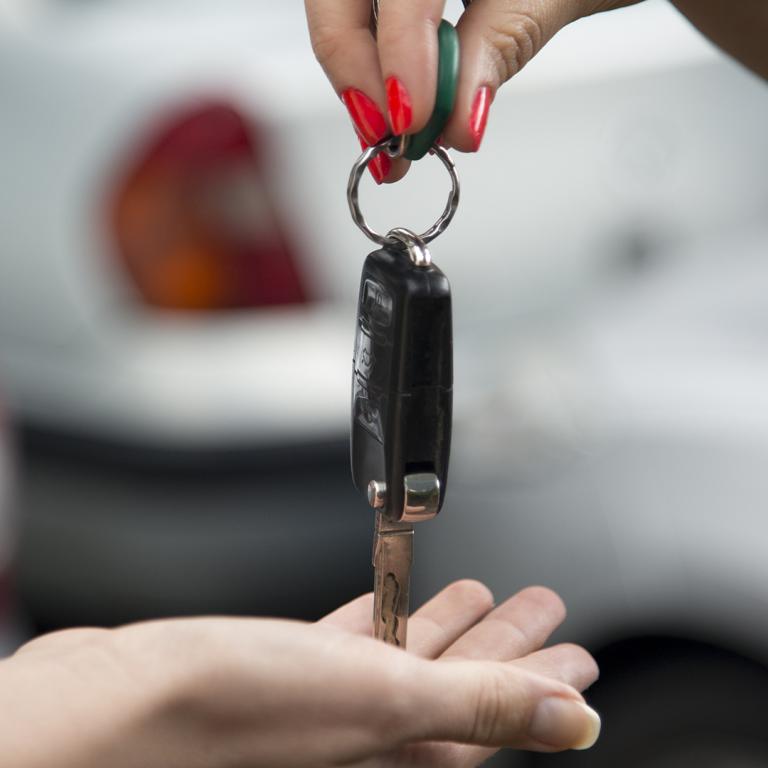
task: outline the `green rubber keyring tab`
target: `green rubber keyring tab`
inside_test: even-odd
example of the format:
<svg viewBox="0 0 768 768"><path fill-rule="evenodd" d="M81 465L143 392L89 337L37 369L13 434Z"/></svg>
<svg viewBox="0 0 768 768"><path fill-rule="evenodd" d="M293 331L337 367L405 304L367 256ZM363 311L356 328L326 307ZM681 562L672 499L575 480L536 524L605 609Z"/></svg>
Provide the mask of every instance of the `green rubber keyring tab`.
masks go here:
<svg viewBox="0 0 768 768"><path fill-rule="evenodd" d="M438 67L435 106L429 121L421 131L408 137L408 141L404 156L411 160L421 159L430 149L440 136L451 115L455 103L458 80L459 64L459 43L457 31L449 21L442 20L438 28Z"/></svg>

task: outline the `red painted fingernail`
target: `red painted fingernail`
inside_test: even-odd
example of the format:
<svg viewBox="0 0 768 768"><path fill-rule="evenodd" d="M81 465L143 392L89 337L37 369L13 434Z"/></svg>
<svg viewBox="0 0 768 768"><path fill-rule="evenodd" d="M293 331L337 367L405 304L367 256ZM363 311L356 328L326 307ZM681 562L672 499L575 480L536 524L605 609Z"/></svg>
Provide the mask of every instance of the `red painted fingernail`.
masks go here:
<svg viewBox="0 0 768 768"><path fill-rule="evenodd" d="M369 145L375 144L387 134L387 124L383 115L375 103L361 91L353 88L349 88L341 93L341 98L349 112L358 133Z"/></svg>
<svg viewBox="0 0 768 768"><path fill-rule="evenodd" d="M377 184L381 184L391 170L391 160L386 154L380 154L370 163L370 171Z"/></svg>
<svg viewBox="0 0 768 768"><path fill-rule="evenodd" d="M486 126L491 102L490 93L490 87L484 86L477 91L472 104L469 123L469 128L473 146L472 151L478 151L483 138Z"/></svg>
<svg viewBox="0 0 768 768"><path fill-rule="evenodd" d="M390 123L395 135L400 135L405 133L411 125L412 121L412 106L410 96L407 90L401 81L397 78L393 76L387 79L386 84L386 90Z"/></svg>
<svg viewBox="0 0 768 768"><path fill-rule="evenodd" d="M368 163L368 169L377 184L381 184L386 176L388 175L391 169L391 159L386 153L381 152L372 160ZM362 150L367 149L369 145L362 138L358 137Z"/></svg>

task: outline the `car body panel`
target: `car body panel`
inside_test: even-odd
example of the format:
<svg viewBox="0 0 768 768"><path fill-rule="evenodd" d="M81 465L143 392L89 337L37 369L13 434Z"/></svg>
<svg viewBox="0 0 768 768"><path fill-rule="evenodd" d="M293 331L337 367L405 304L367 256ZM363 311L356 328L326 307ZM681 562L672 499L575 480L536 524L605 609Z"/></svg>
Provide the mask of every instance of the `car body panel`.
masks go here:
<svg viewBox="0 0 768 768"><path fill-rule="evenodd" d="M764 275L749 254L765 252L765 202L768 197L765 85L705 42L669 4L654 1L573 24L497 95L481 153L457 159L463 198L451 230L432 245L433 257L452 281L455 313L455 439L448 501L440 519L418 528L415 588L423 595L455 576L483 576L501 595L533 580L561 589L572 609L574 634L592 643L654 625L727 636L742 644L764 638L763 472L766 425L764 350L749 345L762 321ZM339 439L347 432L355 296L363 258L373 247L350 223L345 196L347 175L358 150L348 119L312 57L300 4L245 2L6 2L15 23L0 28L0 168L0 370L10 412L19 421L153 451L255 449L254 468L273 447ZM355 547L364 557L365 504L347 532L342 526L355 505L339 503L343 477L327 485L306 469L262 483L255 472L249 493L223 475L199 498L183 483L158 492L146 467L130 480L66 463L66 450L54 460L32 451L25 465L23 576L28 593L84 616L90 582L99 580L102 607L114 588L131 616L155 594L158 611L210 580L217 595L244 597L254 584L283 584L287 551L304 587L322 589L322 552L336 575ZM275 200L290 231L313 301L305 307L192 317L150 312L138 302L115 253L106 213L117 182L158 123L177 110L211 97L228 99L251 120L264 153L263 190ZM393 188L362 187L362 206L374 226L425 228L442 204L446 178L429 158ZM719 305L716 298L733 286L734 298ZM192 562L201 568L185 583Z"/></svg>
<svg viewBox="0 0 768 768"><path fill-rule="evenodd" d="M0 222L11 257L0 261L0 368L5 374L10 409L27 418L155 440L182 441L195 422L176 417L174 399L161 402L183 375L189 388L207 389L208 412L195 411L213 437L241 426L226 415L234 388L241 394L242 421L264 445L277 438L275 420L292 436L309 423L304 412L278 387L267 394L260 383L268 379L300 383L303 361L311 360L316 374L302 401L331 439L346 431L348 339L360 264L371 246L349 222L343 190L355 150L346 118L332 97L308 46L301 7L232 2L223 5L164 3L111 3L83 6L52 2L29 7L25 23L6 31L0 89L10 108L0 130L6 184L0 186ZM688 190L697 189L699 160L728 126L707 124L708 133L693 143L671 182L659 185L657 201L645 200L644 181L668 159L667 144L686 140L685 118L679 112L639 130L647 145L624 163L654 164L622 200L615 193L633 167L617 169L607 161L622 149L626 124L656 105L658 71L667 69L669 101L712 75L748 88L669 8L653 3L648 8L569 29L510 86L507 99L498 99L484 154L459 160L465 192L462 210L450 234L434 245L435 256L455 283L457 334L475 332L466 318L487 320L483 307L492 307L491 320L512 323L535 294L540 302L583 291L602 237L648 223L662 210L669 227L688 235L705 214L727 219L714 193L690 206ZM107 205L122 171L160 117L211 94L230 99L255 120L257 139L268 146L264 185L283 210L319 313L263 311L200 323L200 350L193 350L194 325L148 313L137 303L118 262L108 228ZM374 190L391 220L418 228L434 207L423 202L423 183L443 184L439 168L429 167L395 189ZM629 37L627 47L609 47L603 76L582 55L573 66L575 52L606 43L620 30ZM193 366L216 347L231 350L226 376L199 378ZM642 52L640 32L652 28L665 30L652 59ZM692 123L708 100L692 96L687 108ZM317 365L321 328L327 335L322 373ZM498 247L509 241L509 216L515 220L515 247ZM293 340L280 355L281 339L281 323ZM611 222L604 222L606 195L613 198ZM739 163L729 163L724 174L740 174ZM372 191L365 188L362 201L370 209ZM307 319L306 334L292 332ZM607 103L613 124L604 125ZM559 231L570 233L565 249ZM263 369L254 360L271 361Z"/></svg>
<svg viewBox="0 0 768 768"><path fill-rule="evenodd" d="M451 497L440 521L418 528L419 557L430 564L418 585L424 595L451 578L469 574L488 581L499 595L528 583L544 583L562 593L571 612L565 633L595 649L612 642L656 634L708 641L768 663L768 612L765 499L768 489L764 460L768 446L768 373L763 292L768 278L765 228L669 258L666 264L621 286L602 304L591 304L580 324L554 331L521 349L506 369L507 378L493 406L509 417L494 423L492 414L465 425L464 434L457 435Z"/></svg>

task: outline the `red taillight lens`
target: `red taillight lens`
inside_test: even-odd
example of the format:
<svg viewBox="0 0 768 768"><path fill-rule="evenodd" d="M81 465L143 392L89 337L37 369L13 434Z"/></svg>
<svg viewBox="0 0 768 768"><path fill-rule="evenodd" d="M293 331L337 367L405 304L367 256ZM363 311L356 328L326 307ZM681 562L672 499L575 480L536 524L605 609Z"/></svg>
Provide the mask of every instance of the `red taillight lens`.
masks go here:
<svg viewBox="0 0 768 768"><path fill-rule="evenodd" d="M252 131L241 115L228 105L208 103L176 116L153 136L121 184L114 203L112 219L120 256L144 302L155 307L174 310L217 310L306 302L306 295L294 258L265 185L257 144Z"/></svg>

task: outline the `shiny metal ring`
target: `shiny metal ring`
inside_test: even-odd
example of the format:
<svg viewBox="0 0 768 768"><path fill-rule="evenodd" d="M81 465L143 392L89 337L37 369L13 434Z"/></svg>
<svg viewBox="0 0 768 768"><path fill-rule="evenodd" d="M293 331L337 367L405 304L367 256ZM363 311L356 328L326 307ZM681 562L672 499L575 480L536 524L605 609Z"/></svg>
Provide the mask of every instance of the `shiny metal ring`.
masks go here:
<svg viewBox="0 0 768 768"><path fill-rule="evenodd" d="M391 137L385 151L388 156L393 159L399 158L404 154L407 147L408 137L404 134Z"/></svg>
<svg viewBox="0 0 768 768"><path fill-rule="evenodd" d="M353 166L348 180L347 195L349 207L353 220L369 239L381 245L385 245L389 240L388 236L382 235L369 227L360 209L358 190L359 184L369 162L381 152L386 150L390 146L391 138L385 138L377 144L365 149ZM425 244L431 242L446 229L453 217L458 206L460 194L460 187L454 164L446 149L436 144L429 152L440 159L448 171L451 179L451 187L445 207L439 218L428 230L417 236Z"/></svg>
<svg viewBox="0 0 768 768"><path fill-rule="evenodd" d="M405 228L394 228L388 233L386 238L388 242L398 242L405 246L407 252L413 264L418 267L428 267L431 263L431 255L425 242L411 231Z"/></svg>

